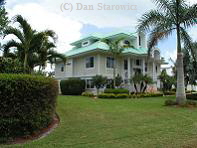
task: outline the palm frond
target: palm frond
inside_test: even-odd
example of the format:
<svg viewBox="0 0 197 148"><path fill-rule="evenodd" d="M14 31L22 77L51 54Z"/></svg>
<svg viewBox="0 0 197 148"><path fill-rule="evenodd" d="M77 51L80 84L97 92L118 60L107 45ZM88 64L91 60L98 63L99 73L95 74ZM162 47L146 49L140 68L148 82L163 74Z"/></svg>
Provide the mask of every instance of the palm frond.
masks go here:
<svg viewBox="0 0 197 148"><path fill-rule="evenodd" d="M185 7L185 11L183 11L183 17L181 18L181 22L184 26L184 28L189 28L194 26L197 25L197 4L193 4L195 5Z"/></svg>
<svg viewBox="0 0 197 148"><path fill-rule="evenodd" d="M21 31L18 29L11 27L7 27L4 31L4 37L8 35L13 35L17 37L22 43L25 43L24 37Z"/></svg>
<svg viewBox="0 0 197 148"><path fill-rule="evenodd" d="M151 29L155 26L157 26L163 23L163 21L169 21L166 19L170 17L167 17L164 13L160 12L157 10L152 10L148 12L143 15L138 21L137 31L140 32L147 32L151 30L153 30ZM172 21L173 23L173 20Z"/></svg>
<svg viewBox="0 0 197 148"><path fill-rule="evenodd" d="M14 48L13 47L20 49L23 48L21 44L22 43L19 43L14 40L11 40L9 41L5 44L3 46L3 54L6 55L9 53L10 53L10 48Z"/></svg>
<svg viewBox="0 0 197 148"><path fill-rule="evenodd" d="M192 39L185 29L181 27L181 32L180 30L181 38L181 39L184 44L185 49L187 49L191 54L194 60L196 61L195 52L196 48L195 50L193 44Z"/></svg>
<svg viewBox="0 0 197 148"><path fill-rule="evenodd" d="M167 24L169 23L163 24L165 23L161 24L153 29L153 30L150 34L148 42L148 54L150 54L151 49L156 45L159 43L157 42L166 38L172 34L173 30L177 29L173 27L175 26L172 26L172 24Z"/></svg>
<svg viewBox="0 0 197 148"><path fill-rule="evenodd" d="M176 16L174 10L173 0L153 0L153 1L156 5L158 9L164 12L165 12L169 13L175 20Z"/></svg>
<svg viewBox="0 0 197 148"><path fill-rule="evenodd" d="M24 36L26 39L27 41L27 39L31 39L32 36L34 31L33 30L29 23L28 23L26 19L24 19L21 15L17 15L13 18L14 22L15 22L19 23L19 27L23 30Z"/></svg>

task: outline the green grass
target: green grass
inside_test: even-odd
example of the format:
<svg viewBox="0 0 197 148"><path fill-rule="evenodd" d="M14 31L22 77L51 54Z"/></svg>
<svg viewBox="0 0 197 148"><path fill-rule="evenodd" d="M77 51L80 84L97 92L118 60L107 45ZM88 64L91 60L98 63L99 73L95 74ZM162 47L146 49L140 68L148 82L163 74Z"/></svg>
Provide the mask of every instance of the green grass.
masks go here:
<svg viewBox="0 0 197 148"><path fill-rule="evenodd" d="M57 129L48 136L42 139L22 145L6 146L7 147L42 148L108 148L164 148L197 147L197 109L177 108L163 106L165 99L161 98L132 99L116 100L95 100L90 98L77 96L59 96L57 111L61 119L61 123Z"/></svg>

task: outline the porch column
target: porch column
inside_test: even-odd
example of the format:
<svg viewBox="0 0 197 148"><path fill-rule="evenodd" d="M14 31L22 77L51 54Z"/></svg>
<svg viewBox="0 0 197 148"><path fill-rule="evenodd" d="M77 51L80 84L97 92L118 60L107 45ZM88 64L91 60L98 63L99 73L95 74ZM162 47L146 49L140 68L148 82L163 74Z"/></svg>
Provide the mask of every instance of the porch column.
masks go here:
<svg viewBox="0 0 197 148"><path fill-rule="evenodd" d="M132 78L131 77L131 60L129 56L128 58L128 79Z"/></svg>
<svg viewBox="0 0 197 148"><path fill-rule="evenodd" d="M101 58L99 54L97 56L97 64L96 62L97 65L98 75L101 75Z"/></svg>
<svg viewBox="0 0 197 148"><path fill-rule="evenodd" d="M144 76L145 74L145 59L142 59L142 72Z"/></svg>

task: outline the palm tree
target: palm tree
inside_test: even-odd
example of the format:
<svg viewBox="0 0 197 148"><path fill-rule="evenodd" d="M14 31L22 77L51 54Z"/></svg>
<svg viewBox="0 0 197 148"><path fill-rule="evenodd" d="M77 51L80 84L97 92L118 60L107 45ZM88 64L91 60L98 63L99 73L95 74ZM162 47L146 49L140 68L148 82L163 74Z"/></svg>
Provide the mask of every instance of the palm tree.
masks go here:
<svg viewBox="0 0 197 148"><path fill-rule="evenodd" d="M114 60L113 71L113 86L115 89L116 85L116 78L115 80L116 76L117 60L120 55L121 57L121 55L125 49L126 48L130 48L128 47L134 48L134 46L133 46L128 43L128 45L121 46L120 43L124 38L120 38L122 39L112 40L106 39L100 40L105 43L109 46L109 52L111 53Z"/></svg>
<svg viewBox="0 0 197 148"><path fill-rule="evenodd" d="M32 44L36 42L32 42L34 38L36 31L32 29L32 28L28 22L20 15L18 15L14 17L14 23L19 23L19 28L8 27L4 32L5 35L4 36L10 35L11 34L15 36L20 41L11 40L7 42L4 46L4 53L8 53L10 52L10 48L13 47L17 48L16 53L18 54L19 58L23 63L24 72L26 71L28 64L28 57L30 57L30 53L33 52L34 49Z"/></svg>
<svg viewBox="0 0 197 148"><path fill-rule="evenodd" d="M150 35L148 49L149 47L149 54L151 50L160 40L161 40L168 37L175 31L177 38L177 73L178 71L177 78L177 85L176 100L178 104L183 104L186 102L186 98L184 80L183 59L183 54L181 48L181 43L182 41L185 45L185 46L189 47L191 53L194 55L193 49L191 47L191 39L186 30L187 29L197 24L197 4L190 6L184 1L186 0L154 0L158 9L156 10L150 10L152 11L146 13L139 19L138 30L140 32L147 32L151 31Z"/></svg>
<svg viewBox="0 0 197 148"><path fill-rule="evenodd" d="M4 56L9 56L11 52L10 53L11 48L15 47L15 49L14 53L19 60L23 63L24 72L27 72L27 68L29 72L33 71L34 67L41 65L43 67L48 59L50 62L55 56L58 57L64 57L51 49L56 47L55 46L55 42L57 38L55 32L51 30L46 30L41 32L37 32L37 31L32 29L31 25L20 15L18 15L14 17L14 23L18 23L19 24L19 28L8 27L4 32L6 36L11 34L15 36L19 40L13 40L13 39L9 41L3 46L4 50ZM49 42L49 39L52 39L53 42Z"/></svg>

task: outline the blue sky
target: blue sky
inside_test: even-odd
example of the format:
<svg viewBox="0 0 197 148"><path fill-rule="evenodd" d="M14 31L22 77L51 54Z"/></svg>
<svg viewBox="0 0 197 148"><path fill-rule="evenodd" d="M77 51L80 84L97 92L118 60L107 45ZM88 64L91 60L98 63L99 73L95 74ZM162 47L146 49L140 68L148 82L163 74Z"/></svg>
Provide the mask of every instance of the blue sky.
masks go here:
<svg viewBox="0 0 197 148"><path fill-rule="evenodd" d="M118 30L128 30L134 32L136 31L137 20L139 19L141 15L151 9L155 9L155 5L153 4L151 0L88 0L51 0L8 0L6 6L9 13L9 17L12 18L14 15L19 14L23 15L31 24L35 29L39 30L52 29L58 34L57 50L63 53L71 49L70 43L75 41L79 39L83 36L87 36L89 34L97 32L101 33L105 33L112 32ZM172 59L176 58L176 38L174 33L170 38L159 43L158 46L160 48L162 56L167 60L171 57ZM97 10L99 3L109 5L135 5L137 10ZM77 4L78 3L82 4L83 6L88 5L93 5L95 10L76 10ZM195 27L189 31L194 40L197 40L197 27ZM64 3L68 3L73 6L72 12L60 8L66 4ZM197 0L188 0L192 5ZM12 37L6 37L5 41L9 40Z"/></svg>

